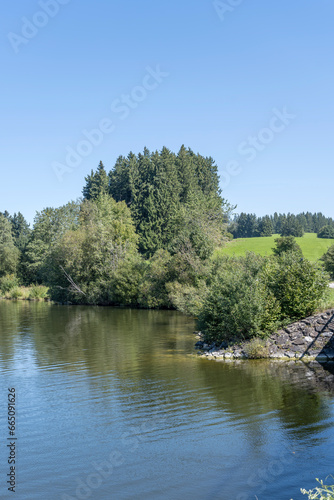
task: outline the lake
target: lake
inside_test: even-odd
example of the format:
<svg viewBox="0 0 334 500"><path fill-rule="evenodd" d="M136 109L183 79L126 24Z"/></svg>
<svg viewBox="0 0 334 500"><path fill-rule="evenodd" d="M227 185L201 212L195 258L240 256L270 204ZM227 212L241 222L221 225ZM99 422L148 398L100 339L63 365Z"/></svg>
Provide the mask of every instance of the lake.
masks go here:
<svg viewBox="0 0 334 500"><path fill-rule="evenodd" d="M315 363L311 365L262 361L217 362L196 357L195 351L194 320L176 312L76 306L58 306L46 303L0 301L0 360L1 406L0 498L32 500L106 499L127 500L133 499L176 500L180 499L275 500L306 499L300 492L301 487L311 488L316 486L315 478L334 474L334 398L333 369L329 364L326 369ZM9 434L7 419L8 389L15 389L15 441ZM8 459L11 448L12 443L15 455L15 494L7 490Z"/></svg>

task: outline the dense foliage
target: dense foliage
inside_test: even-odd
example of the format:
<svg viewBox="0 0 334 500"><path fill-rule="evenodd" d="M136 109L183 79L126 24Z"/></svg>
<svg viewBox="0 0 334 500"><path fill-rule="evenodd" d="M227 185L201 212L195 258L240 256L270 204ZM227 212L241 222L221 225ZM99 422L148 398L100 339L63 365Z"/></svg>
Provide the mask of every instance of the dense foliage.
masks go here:
<svg viewBox="0 0 334 500"><path fill-rule="evenodd" d="M261 257L249 252L246 257L233 258L224 256L218 260L212 274L209 290L199 314L198 326L204 333L206 340L224 341L232 338L237 341L257 337L265 336L283 322L297 320L312 314L320 304L328 286L328 277L319 263L312 263L302 257L301 250L292 248L290 237L277 239L275 256L267 257Z"/></svg>
<svg viewBox="0 0 334 500"><path fill-rule="evenodd" d="M326 225L320 229L320 230L317 235L318 238L333 239L334 239L334 226Z"/></svg>
<svg viewBox="0 0 334 500"><path fill-rule="evenodd" d="M316 213L304 212L296 215L290 214L280 214L276 213L273 215L267 215L263 217L258 217L254 214L242 213L234 216L229 225L229 232L236 238L267 236L274 234L279 234L283 236L290 236L299 237L303 236L304 232L309 233L317 233L320 238L329 238L333 237L328 234L334 234L334 220L325 216L321 213Z"/></svg>
<svg viewBox="0 0 334 500"><path fill-rule="evenodd" d="M154 308L159 307L176 308L192 314L201 304L212 253L227 239L227 222L231 208L221 196L217 168L212 158L206 158L182 146L178 154L173 153L166 148L152 153L145 149L142 154L119 157L108 174L102 162L86 177L82 199L57 208L48 207L37 213L31 231L20 213L12 217L6 212L1 218L3 245L0 239L1 264L0 276L14 274L22 285L48 285L52 299L62 302L93 304L118 304ZM15 284L13 280L8 278L7 283Z"/></svg>
<svg viewBox="0 0 334 500"><path fill-rule="evenodd" d="M16 272L18 266L20 253L18 248L15 246L15 242L12 234L10 221L2 214L0 212L0 278L8 273L8 274Z"/></svg>
<svg viewBox="0 0 334 500"><path fill-rule="evenodd" d="M240 214L230 225L230 231L237 237L270 236L279 226L282 237L275 240L276 244L273 257L263 257L253 254L241 258L223 257L213 260L213 251L229 239L227 223L233 208L221 197L217 168L212 158L206 158L182 146L177 155L165 148L158 152L131 153L126 157L120 156L108 174L102 162L85 179L83 198L58 208L48 207L36 213L32 230L21 214L0 214L0 294L13 298L45 298L48 290L49 296L59 303L113 305L152 308L172 308L197 317L199 325L209 340L244 339L259 336L264 337L282 321L300 318L313 312L321 299L328 282L328 276L319 264L312 264L305 259L294 238L306 229L303 217L290 215L257 218L254 214ZM333 274L333 246L323 258L325 268ZM319 213L314 217L303 214L306 221L319 224L325 222ZM326 223L330 226L332 220L326 219ZM18 285L31 285L27 289Z"/></svg>
<svg viewBox="0 0 334 500"><path fill-rule="evenodd" d="M158 249L165 249L173 253L188 240L198 255L206 259L216 246L221 243L230 206L220 195L217 167L212 158L205 158L182 146L177 155L166 148L152 153L145 148L143 154L135 155L131 153L126 157L120 156L111 171L107 174L101 161L97 170L86 177L86 184L83 189L84 199L93 200L101 193L108 193L117 201L124 201L130 209L139 239L139 252L147 257L153 255Z"/></svg>
<svg viewBox="0 0 334 500"><path fill-rule="evenodd" d="M334 279L334 245L332 245L322 257L321 259L324 263L325 270L329 273L332 279Z"/></svg>
<svg viewBox="0 0 334 500"><path fill-rule="evenodd" d="M280 307L278 302L265 286L263 280L259 279L267 259L249 253L246 257L234 258L224 257L218 260L212 272L208 293L199 314L198 325L207 340L223 341L233 339L238 340L264 335L274 329L280 316Z"/></svg>
<svg viewBox="0 0 334 500"><path fill-rule="evenodd" d="M273 250L274 255L282 255L283 253L291 251L299 253L302 258L302 252L300 247L296 242L295 238L292 236L282 236L279 238L275 239L275 247L271 250Z"/></svg>

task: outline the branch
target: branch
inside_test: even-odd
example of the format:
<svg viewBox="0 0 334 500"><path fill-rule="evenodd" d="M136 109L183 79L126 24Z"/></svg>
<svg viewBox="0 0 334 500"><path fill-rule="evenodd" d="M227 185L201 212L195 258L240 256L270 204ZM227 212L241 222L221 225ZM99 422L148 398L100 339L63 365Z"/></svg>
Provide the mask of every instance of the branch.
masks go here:
<svg viewBox="0 0 334 500"><path fill-rule="evenodd" d="M75 284L75 283L71 277L64 269L60 264L60 267L64 274L66 278L69 282L74 290L75 291L84 295L86 295L79 287L79 286Z"/></svg>

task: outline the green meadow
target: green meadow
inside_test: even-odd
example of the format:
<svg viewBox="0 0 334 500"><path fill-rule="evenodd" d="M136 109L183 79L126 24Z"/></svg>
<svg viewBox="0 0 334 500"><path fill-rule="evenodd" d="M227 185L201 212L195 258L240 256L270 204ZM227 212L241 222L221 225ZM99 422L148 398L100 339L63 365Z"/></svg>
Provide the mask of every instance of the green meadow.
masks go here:
<svg viewBox="0 0 334 500"><path fill-rule="evenodd" d="M214 255L215 257L222 254L239 256L244 255L249 251L257 253L264 256L272 254L272 249L275 245L275 239L279 237L279 235L274 235L270 237L241 238L233 240L227 243L225 247L216 251ZM334 244L334 239L325 239L317 238L317 233L305 233L303 237L296 238L296 241L301 248L305 258L311 261L316 261L325 253L330 246Z"/></svg>

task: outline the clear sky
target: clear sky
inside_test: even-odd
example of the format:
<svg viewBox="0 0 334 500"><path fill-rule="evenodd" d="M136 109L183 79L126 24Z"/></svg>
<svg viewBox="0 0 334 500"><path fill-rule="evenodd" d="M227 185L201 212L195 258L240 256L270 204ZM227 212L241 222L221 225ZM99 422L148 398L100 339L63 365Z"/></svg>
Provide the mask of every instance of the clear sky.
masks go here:
<svg viewBox="0 0 334 500"><path fill-rule="evenodd" d="M278 212L322 211L325 215L334 217L333 191L334 45L334 0L220 0L171 0L164 2L154 0L16 0L3 6L0 20L2 69L0 83L2 100L0 148L1 164L0 211L21 212L31 223L36 211L48 206L59 206L80 196L86 175L102 160L109 171L118 156L141 152L146 145L151 151L166 146L177 153L182 143L205 156L212 156L218 165L224 197L237 206L237 210L262 214Z"/></svg>

